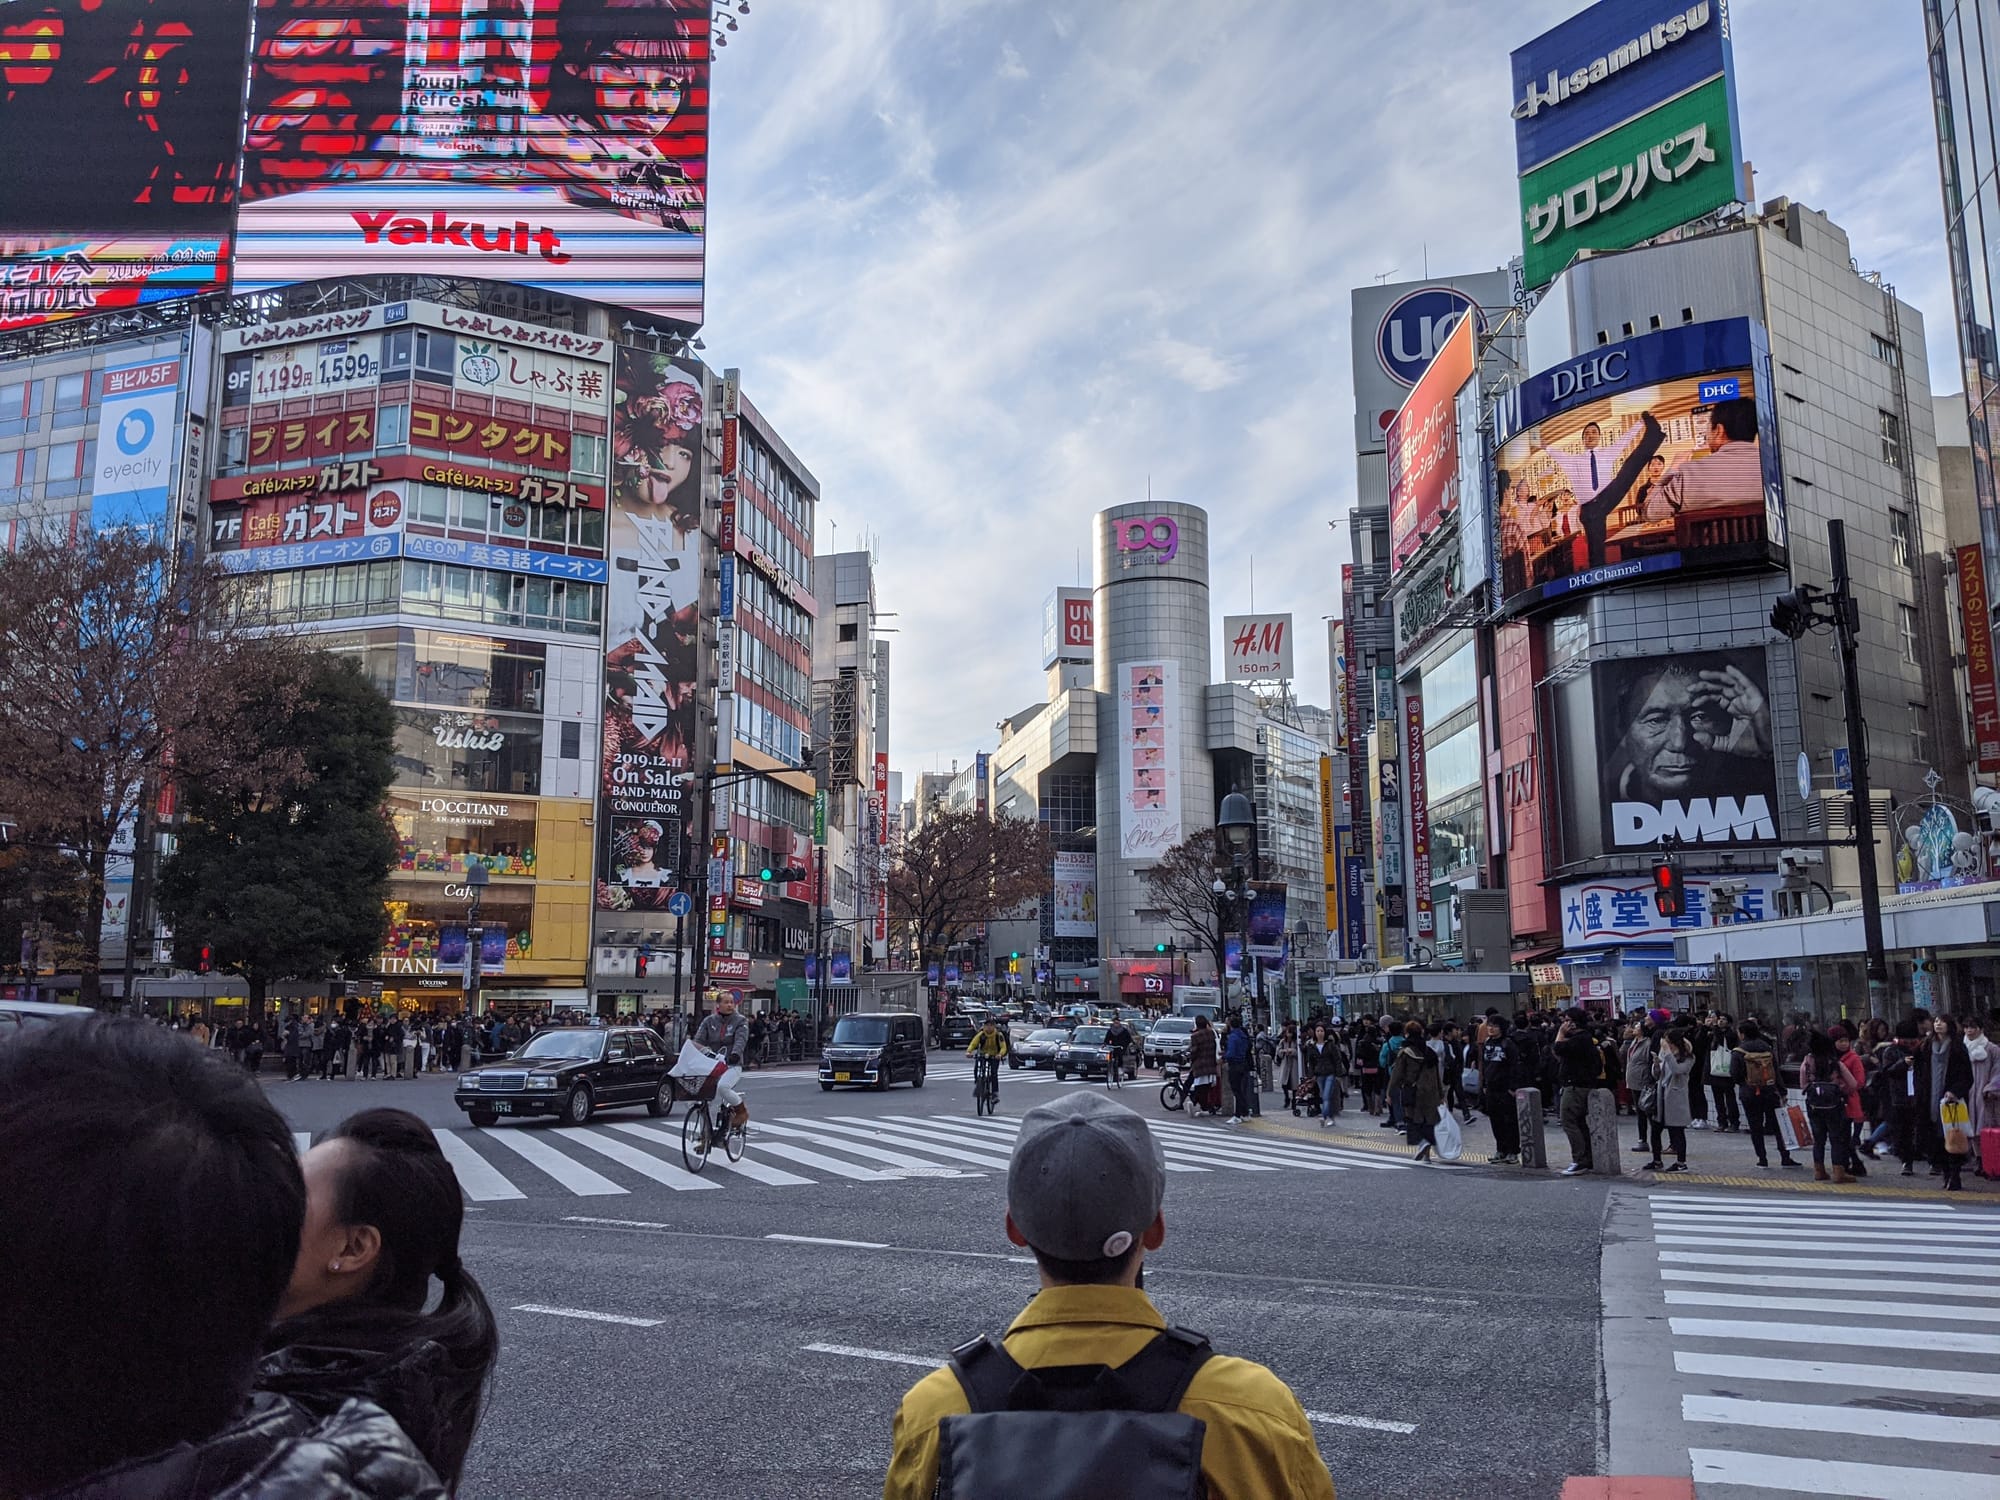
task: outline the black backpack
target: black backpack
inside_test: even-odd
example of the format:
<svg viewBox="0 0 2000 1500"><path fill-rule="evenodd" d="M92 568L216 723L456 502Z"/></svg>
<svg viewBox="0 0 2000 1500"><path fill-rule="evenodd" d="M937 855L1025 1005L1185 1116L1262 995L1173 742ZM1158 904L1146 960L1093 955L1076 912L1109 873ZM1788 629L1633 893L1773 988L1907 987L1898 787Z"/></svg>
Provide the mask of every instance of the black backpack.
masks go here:
<svg viewBox="0 0 2000 1500"><path fill-rule="evenodd" d="M943 1418L939 1424L938 1500L1014 1500L1031 1494L1041 1500L1097 1500L1110 1495L1143 1495L1153 1500L1199 1500L1206 1492L1200 1469L1205 1423L1176 1409L1195 1375L1212 1352L1206 1337L1170 1326L1122 1366L1084 1365L1024 1369L993 1339L982 1337L954 1350L949 1365L967 1396L971 1414Z"/></svg>

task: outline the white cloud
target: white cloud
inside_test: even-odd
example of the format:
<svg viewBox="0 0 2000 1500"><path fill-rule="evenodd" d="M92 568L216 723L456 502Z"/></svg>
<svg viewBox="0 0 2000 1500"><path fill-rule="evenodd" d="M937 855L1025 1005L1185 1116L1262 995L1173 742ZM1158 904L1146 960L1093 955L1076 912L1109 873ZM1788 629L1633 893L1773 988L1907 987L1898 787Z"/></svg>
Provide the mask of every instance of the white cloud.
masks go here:
<svg viewBox="0 0 2000 1500"><path fill-rule="evenodd" d="M1347 293L1378 275L1487 269L1517 253L1507 51L1579 8L1580 0L1473 6L1454 0L1214 0L1202 6L1090 5L1060 0L845 0L754 15L716 68L712 205L710 355L744 368L746 388L819 477L843 547L870 531L880 542L882 608L898 611L893 751L911 769L992 746L995 721L1039 696L1039 602L1089 563L1091 513L1149 493L1204 504L1216 518L1214 613L1245 607L1253 557L1258 605L1298 615L1302 696L1325 698L1324 613L1337 607L1342 517L1355 491ZM1768 0L1733 8L1746 140L1763 196L1788 193L1845 223L1864 267L1879 266L1926 310L1936 369L1955 363L1920 17L1867 0ZM1796 109L1799 77L1816 79L1815 110Z"/></svg>

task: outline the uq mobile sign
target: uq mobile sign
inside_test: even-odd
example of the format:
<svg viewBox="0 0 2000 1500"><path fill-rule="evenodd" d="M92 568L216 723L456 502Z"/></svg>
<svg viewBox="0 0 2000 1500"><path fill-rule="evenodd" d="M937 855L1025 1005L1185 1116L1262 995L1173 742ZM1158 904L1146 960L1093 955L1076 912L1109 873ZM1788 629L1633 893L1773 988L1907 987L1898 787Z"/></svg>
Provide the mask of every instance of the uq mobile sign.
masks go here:
<svg viewBox="0 0 2000 1500"><path fill-rule="evenodd" d="M1739 133L1728 0L1603 0L1512 53L1513 100L1526 286L1546 285L1581 251L1625 249L1739 199Z"/></svg>

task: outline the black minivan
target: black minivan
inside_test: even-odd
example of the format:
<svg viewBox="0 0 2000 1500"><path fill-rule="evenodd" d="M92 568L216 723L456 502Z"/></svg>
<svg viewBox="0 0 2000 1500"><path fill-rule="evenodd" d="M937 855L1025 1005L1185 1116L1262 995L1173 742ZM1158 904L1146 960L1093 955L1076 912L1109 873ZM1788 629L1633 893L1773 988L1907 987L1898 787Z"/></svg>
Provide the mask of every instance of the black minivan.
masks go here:
<svg viewBox="0 0 2000 1500"><path fill-rule="evenodd" d="M927 1069L926 1044L922 1017L902 1013L866 1013L841 1016L822 1055L818 1077L823 1091L831 1091L838 1083L886 1090L895 1082L905 1081L918 1088L923 1086Z"/></svg>

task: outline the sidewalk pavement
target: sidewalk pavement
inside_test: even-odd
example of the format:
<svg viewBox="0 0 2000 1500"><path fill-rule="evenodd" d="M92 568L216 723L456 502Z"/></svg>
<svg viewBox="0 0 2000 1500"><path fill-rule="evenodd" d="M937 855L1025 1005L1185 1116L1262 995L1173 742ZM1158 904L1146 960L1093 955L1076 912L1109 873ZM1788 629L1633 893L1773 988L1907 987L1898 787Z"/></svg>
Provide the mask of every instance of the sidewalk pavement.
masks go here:
<svg viewBox="0 0 2000 1500"><path fill-rule="evenodd" d="M1638 1143L1637 1117L1626 1113L1618 1117L1621 1154L1619 1169L1625 1180L1657 1181L1664 1187L1689 1186L1795 1190L1876 1197L1987 1201L2000 1199L2000 1182L1975 1175L1969 1163L1963 1174L1964 1194L1945 1194L1925 1163L1918 1163L1914 1177L1901 1177L1901 1164L1886 1152L1879 1161L1864 1162L1869 1175L1851 1186L1814 1179L1809 1148L1793 1154L1803 1164L1797 1169L1782 1168L1774 1142L1765 1143L1772 1167L1759 1169L1748 1133L1689 1128L1687 1132L1689 1172L1659 1173L1641 1169L1651 1155L1633 1149ZM1403 1131L1380 1128L1384 1116L1369 1116L1360 1111L1357 1092L1348 1093L1350 1104L1327 1129L1311 1116L1294 1116L1275 1089L1261 1095L1265 1113L1246 1125L1251 1131L1337 1143L1344 1149L1360 1149L1413 1159L1418 1148L1407 1145ZM1495 1147L1489 1121L1476 1111L1471 1125L1460 1123L1464 1149L1455 1167L1481 1167L1501 1173L1535 1170L1490 1164ZM1546 1119L1544 1137L1550 1173L1559 1171L1571 1158L1559 1122L1551 1115ZM1671 1160L1671 1150L1662 1139L1665 1159Z"/></svg>

